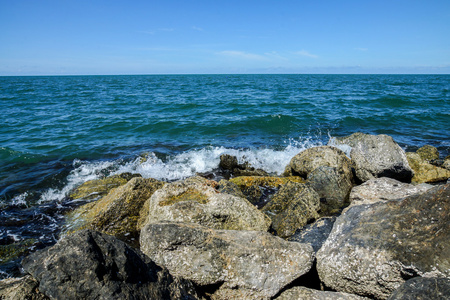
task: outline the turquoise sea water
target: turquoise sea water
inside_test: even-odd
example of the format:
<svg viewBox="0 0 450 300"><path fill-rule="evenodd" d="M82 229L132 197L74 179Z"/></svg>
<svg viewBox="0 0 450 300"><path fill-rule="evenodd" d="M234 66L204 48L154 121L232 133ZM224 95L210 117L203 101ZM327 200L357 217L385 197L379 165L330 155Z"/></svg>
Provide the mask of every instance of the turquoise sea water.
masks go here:
<svg viewBox="0 0 450 300"><path fill-rule="evenodd" d="M63 212L70 202L65 198L70 190L87 180L125 171L141 173L145 177L173 180L212 170L218 166L220 155L226 153L236 155L242 161L246 160L256 167L280 174L292 156L305 148L328 143L329 136L343 136L358 131L373 134L390 134L405 150L414 150L427 143L439 149L442 156L450 154L450 75L162 75L146 76L84 76L0 77L0 103L1 107L0 148L0 245L16 243L32 238L36 239L35 248L49 244L57 239ZM0 263L0 273L8 274L14 266ZM150 158L143 164L138 156L144 153Z"/></svg>

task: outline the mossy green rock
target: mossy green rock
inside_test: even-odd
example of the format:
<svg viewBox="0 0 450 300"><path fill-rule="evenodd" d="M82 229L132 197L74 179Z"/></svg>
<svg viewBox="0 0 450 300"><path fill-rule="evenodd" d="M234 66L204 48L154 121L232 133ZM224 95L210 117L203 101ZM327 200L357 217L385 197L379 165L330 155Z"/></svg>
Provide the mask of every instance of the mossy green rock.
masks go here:
<svg viewBox="0 0 450 300"><path fill-rule="evenodd" d="M267 231L271 222L269 218L262 213L246 199L232 195L219 192L215 187L217 187L217 182L208 180L201 177L196 176L187 179L167 184L153 194L149 200L149 213L145 223L157 223L163 221L173 221L199 224L207 227L216 229L239 230L250 230Z"/></svg>
<svg viewBox="0 0 450 300"><path fill-rule="evenodd" d="M421 158L419 154L412 152L407 152L406 154L409 164L414 171L414 175L412 179L412 183L428 183L446 181L450 176L450 170L449 170L435 166L429 163L425 160Z"/></svg>
<svg viewBox="0 0 450 300"><path fill-rule="evenodd" d="M68 196L73 199L78 199L82 198L87 200L98 199L106 195L112 189L125 184L133 177L139 177L142 175L127 173L122 173L124 174L115 175L101 179L98 179L87 181L78 187L73 191Z"/></svg>
<svg viewBox="0 0 450 300"><path fill-rule="evenodd" d="M415 152L424 160L430 161L431 160L435 160L439 159L439 151L434 147L430 145L424 145L424 146L420 148Z"/></svg>
<svg viewBox="0 0 450 300"><path fill-rule="evenodd" d="M67 217L65 232L69 233L85 228L89 228L103 232L120 238L126 241L130 238L136 238L139 230L138 223L144 204L156 190L164 186L165 183L152 178L146 179L139 177L135 177L124 185L113 189L106 196L99 200L82 206L70 213Z"/></svg>
<svg viewBox="0 0 450 300"><path fill-rule="evenodd" d="M311 221L315 219L319 218L320 202L319 195L309 185L295 182L289 182L281 188L267 204L262 211L268 215L272 220L272 226L278 236L285 238L292 236L297 229L301 228Z"/></svg>
<svg viewBox="0 0 450 300"><path fill-rule="evenodd" d="M29 252L29 248L37 241L34 239L29 239L27 240L21 241L6 245L0 245L0 264L2 264L17 258L21 256L25 255Z"/></svg>

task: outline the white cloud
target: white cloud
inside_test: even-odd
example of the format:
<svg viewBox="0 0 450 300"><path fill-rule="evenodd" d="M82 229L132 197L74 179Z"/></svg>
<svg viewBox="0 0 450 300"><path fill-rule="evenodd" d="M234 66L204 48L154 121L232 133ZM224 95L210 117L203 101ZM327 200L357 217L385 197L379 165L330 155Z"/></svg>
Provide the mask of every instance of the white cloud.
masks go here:
<svg viewBox="0 0 450 300"><path fill-rule="evenodd" d="M257 54L240 51L228 50L229 51L224 51L218 52L218 54L227 56L232 57L250 60L267 60L267 58L265 56Z"/></svg>
<svg viewBox="0 0 450 300"><path fill-rule="evenodd" d="M307 57L314 58L318 58L318 56L314 54L312 54L305 50L303 50L295 52L295 54Z"/></svg>
<svg viewBox="0 0 450 300"><path fill-rule="evenodd" d="M204 31L204 29L196 26L192 26L192 29L198 31Z"/></svg>

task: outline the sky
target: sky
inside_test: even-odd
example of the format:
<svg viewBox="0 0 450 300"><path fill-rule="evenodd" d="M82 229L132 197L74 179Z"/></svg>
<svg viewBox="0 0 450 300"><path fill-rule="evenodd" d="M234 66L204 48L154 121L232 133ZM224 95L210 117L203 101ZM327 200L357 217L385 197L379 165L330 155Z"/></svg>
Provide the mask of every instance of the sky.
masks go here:
<svg viewBox="0 0 450 300"><path fill-rule="evenodd" d="M182 74L329 73L450 74L450 0L373 0L341 1L265 0L163 0L132 1L60 0L0 0L0 76L19 75Z"/></svg>

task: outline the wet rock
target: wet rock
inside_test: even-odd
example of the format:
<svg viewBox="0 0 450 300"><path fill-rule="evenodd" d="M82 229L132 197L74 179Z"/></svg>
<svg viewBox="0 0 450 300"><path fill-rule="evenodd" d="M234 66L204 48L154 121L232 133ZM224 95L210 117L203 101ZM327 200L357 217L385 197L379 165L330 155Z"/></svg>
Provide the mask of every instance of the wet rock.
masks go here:
<svg viewBox="0 0 450 300"><path fill-rule="evenodd" d="M421 158L422 159L427 161L438 160L439 158L439 151L434 147L430 145L424 145L423 147L419 148L416 152Z"/></svg>
<svg viewBox="0 0 450 300"><path fill-rule="evenodd" d="M38 288L39 284L32 276L28 275L20 278L11 278L5 279L0 281L0 299L5 300L17 300L21 299L34 300L45 300L50 299L40 292Z"/></svg>
<svg viewBox="0 0 450 300"><path fill-rule="evenodd" d="M321 210L322 215L330 215L337 212L342 208L348 205L349 195L353 186L351 173L340 172L336 167L323 166L319 166L310 173L308 175L307 182L318 194L320 198Z"/></svg>
<svg viewBox="0 0 450 300"><path fill-rule="evenodd" d="M391 178L383 177L381 178L371 179L360 185L353 188L350 194L350 207L357 205L377 203L376 202L403 198L409 196L419 193L422 193L431 188L433 186L425 184L417 185L404 183Z"/></svg>
<svg viewBox="0 0 450 300"><path fill-rule="evenodd" d="M378 299L385 299L407 279L418 276L431 277L450 277L450 249L447 244L450 239L450 184L435 187L423 193L414 195L398 200L392 200L366 205L360 205L352 207L337 218L331 233L317 254L317 268L320 278L325 285L339 291L374 297Z"/></svg>
<svg viewBox="0 0 450 300"><path fill-rule="evenodd" d="M136 239L140 229L138 222L141 214L141 210L147 200L155 191L164 186L165 183L152 178L146 179L139 177L135 177L124 185L110 191L108 195L95 202L89 203L78 208L68 215L65 230L67 234L85 228L89 228L103 232L120 238L126 241L130 239Z"/></svg>
<svg viewBox="0 0 450 300"><path fill-rule="evenodd" d="M309 185L295 182L288 182L273 197L262 210L265 213L272 219L272 227L276 232L278 236L285 238L289 237L294 234L297 229L301 228L309 222L319 218L320 201L319 196Z"/></svg>
<svg viewBox="0 0 450 300"><path fill-rule="evenodd" d="M445 181L450 177L450 170L449 170L435 166L422 159L418 153L411 152L406 153L409 164L414 171L414 177L412 178L412 182L417 184L418 183L429 183Z"/></svg>
<svg viewBox="0 0 450 300"><path fill-rule="evenodd" d="M335 220L336 222L336 217L323 217L311 224L307 224L304 228L296 231L294 235L291 236L288 240L293 242L306 243L311 245L316 253L320 249L322 245L328 237L333 227Z"/></svg>
<svg viewBox="0 0 450 300"><path fill-rule="evenodd" d="M368 298L359 296L351 294L327 291L316 290L304 287L296 286L281 293L275 300L294 300L292 299L301 300L357 300L370 299Z"/></svg>
<svg viewBox="0 0 450 300"><path fill-rule="evenodd" d="M167 267L172 274L191 280L200 286L215 285L221 286L212 294L212 299L266 299L275 296L283 287L310 270L314 257L312 247L309 245L285 241L266 232L254 231L214 230L197 224L189 223L162 222L157 224L147 224L141 231L140 243L142 251L158 264Z"/></svg>
<svg viewBox="0 0 450 300"><path fill-rule="evenodd" d="M307 178L308 174L315 170L317 168L323 166L331 167L336 168L339 173L348 174L351 178L352 174L351 160L347 157L343 151L335 147L329 146L321 146L307 149L301 152L292 158L289 165L286 169L290 167L293 173L304 178Z"/></svg>
<svg viewBox="0 0 450 300"><path fill-rule="evenodd" d="M267 172L261 169L256 169L247 162L242 163L244 164L239 164L236 156L228 155L229 154L224 154L220 156L220 160L219 167L220 169L229 173L227 177L244 176L267 176L268 174Z"/></svg>
<svg viewBox="0 0 450 300"><path fill-rule="evenodd" d="M90 230L83 230L60 240L56 245L34 253L24 259L23 268L39 281L39 290L51 298L56 299L194 299L195 293L192 282L174 277L164 268L160 267L139 251L134 249L112 236Z"/></svg>
<svg viewBox="0 0 450 300"><path fill-rule="evenodd" d="M216 189L211 186L209 181L201 177L192 177L185 180L171 183L166 185L154 193L149 200L149 215L147 219L148 223L157 223L161 221L175 221L200 224L212 228L219 229L242 230L256 230L267 231L271 223L270 219L262 213L253 205L245 199L228 194L219 193Z"/></svg>
<svg viewBox="0 0 450 300"><path fill-rule="evenodd" d="M413 175L413 171L409 165L404 150L394 141L392 137L385 135L371 135L358 132L346 137L336 138L333 140L336 145L348 145L352 147L350 155L355 167L355 172L358 179L362 182L379 177L388 177L396 179L403 182L410 182Z"/></svg>
<svg viewBox="0 0 450 300"><path fill-rule="evenodd" d="M432 278L416 277L411 279L410 279L401 285L388 299L391 300L431 300L429 299L438 300L446 300L450 299L450 279L446 278Z"/></svg>
<svg viewBox="0 0 450 300"><path fill-rule="evenodd" d="M112 189L118 187L127 183L131 178L136 177L141 177L141 174L122 173L122 174L112 176L101 179L97 179L88 181L82 184L69 194L69 198L76 199L82 198L88 200L98 199L106 195Z"/></svg>
<svg viewBox="0 0 450 300"><path fill-rule="evenodd" d="M229 181L237 185L245 196L246 199L252 203L260 207L264 206L271 198L282 186L289 182L294 182L305 183L304 179L298 176L285 177L265 176L242 176L238 177L232 178Z"/></svg>

